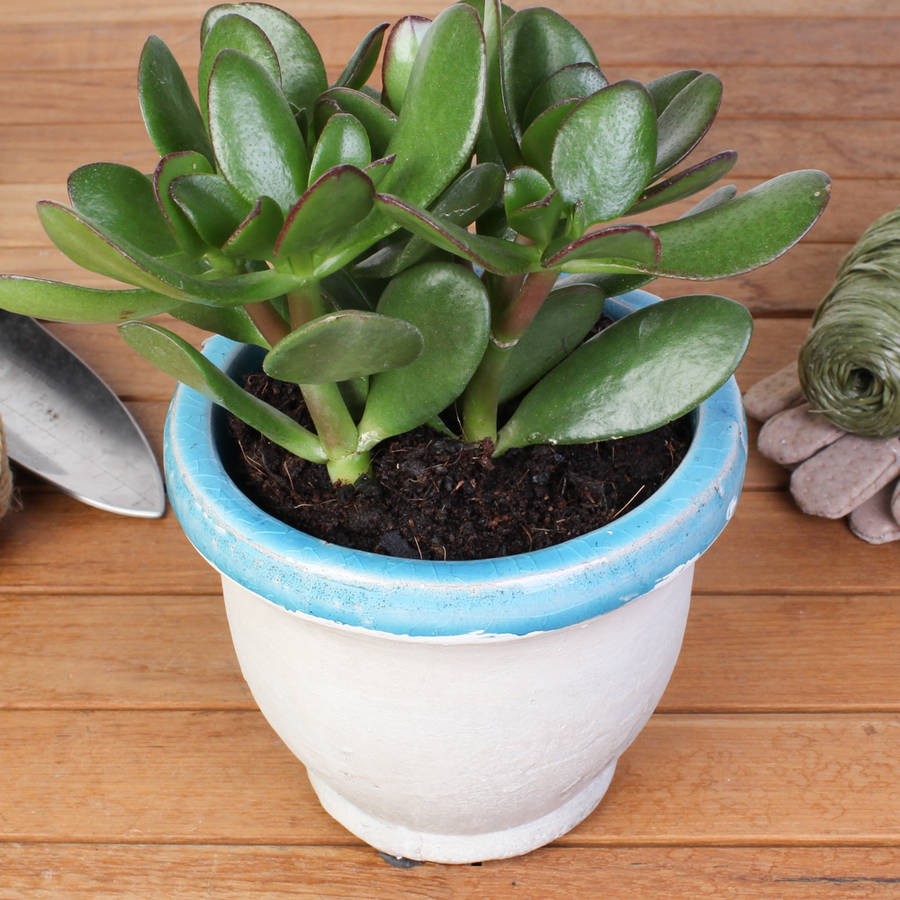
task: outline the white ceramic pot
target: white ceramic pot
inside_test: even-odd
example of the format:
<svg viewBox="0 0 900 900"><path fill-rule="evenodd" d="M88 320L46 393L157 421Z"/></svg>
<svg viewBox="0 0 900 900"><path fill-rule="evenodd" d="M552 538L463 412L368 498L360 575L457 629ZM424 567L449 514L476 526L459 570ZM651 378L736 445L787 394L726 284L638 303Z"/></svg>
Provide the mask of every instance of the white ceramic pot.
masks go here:
<svg viewBox="0 0 900 900"><path fill-rule="evenodd" d="M305 765L322 806L349 830L381 851L400 857L458 864L517 855L541 846L577 825L603 798L619 757L644 726L666 687L678 656L688 611L694 561L712 543L734 511L745 468L746 437L740 396L733 379L696 411L693 444L679 469L651 498L607 527L545 550L500 559L441 563L384 557L331 545L290 528L257 509L232 483L226 472L229 445L219 410L190 389L178 388L166 425L166 467L171 501L189 539L222 576L228 620L244 677L266 719ZM217 337L206 347L207 356L234 373L250 365L248 351ZM608 303L615 316L656 299L642 291Z"/></svg>

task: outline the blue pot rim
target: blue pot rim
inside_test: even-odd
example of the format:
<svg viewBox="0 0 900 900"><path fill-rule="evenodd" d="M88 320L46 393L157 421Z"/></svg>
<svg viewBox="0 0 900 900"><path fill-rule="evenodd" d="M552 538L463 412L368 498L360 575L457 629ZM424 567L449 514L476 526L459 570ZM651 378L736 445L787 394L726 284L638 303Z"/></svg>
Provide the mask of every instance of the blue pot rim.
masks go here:
<svg viewBox="0 0 900 900"><path fill-rule="evenodd" d="M664 485L647 500L607 526L555 546L523 554L486 560L437 562L388 557L331 544L294 529L262 511L239 490L228 476L217 448L222 413L200 394L180 384L174 393L165 427L165 468L170 500L188 540L222 574L287 609L343 624L399 635L525 634L569 626L614 609L643 594L706 551L732 516L741 487L746 459L746 428L740 394L733 377L694 412L695 434L685 459ZM248 348L216 336L205 343L204 353L212 362L229 371ZM659 300L645 291L634 291L607 301L607 312L617 317Z"/></svg>

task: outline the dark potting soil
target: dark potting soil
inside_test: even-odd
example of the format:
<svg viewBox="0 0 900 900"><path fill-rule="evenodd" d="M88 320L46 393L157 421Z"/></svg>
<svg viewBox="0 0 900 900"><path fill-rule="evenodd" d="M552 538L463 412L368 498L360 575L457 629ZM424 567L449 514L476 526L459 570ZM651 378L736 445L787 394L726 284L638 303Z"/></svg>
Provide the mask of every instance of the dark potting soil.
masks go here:
<svg viewBox="0 0 900 900"><path fill-rule="evenodd" d="M686 417L643 435L585 445L537 446L509 451L502 458L491 459L489 446L463 444L423 427L384 442L372 451L373 476L352 487L333 487L323 465L311 464L292 455L230 415L228 423L240 451L234 455L231 474L240 488L263 510L304 532L336 544L392 556L441 560L478 559L510 555L543 548L599 528L648 498L669 477L683 457L691 440L691 425ZM258 374L247 377L247 389L308 426L309 422L298 387Z"/></svg>

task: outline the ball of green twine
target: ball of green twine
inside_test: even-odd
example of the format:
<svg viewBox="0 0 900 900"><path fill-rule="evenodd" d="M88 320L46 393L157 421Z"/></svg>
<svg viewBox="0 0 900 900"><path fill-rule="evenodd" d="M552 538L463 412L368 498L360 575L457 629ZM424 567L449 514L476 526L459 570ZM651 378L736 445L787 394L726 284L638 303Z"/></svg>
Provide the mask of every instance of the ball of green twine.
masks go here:
<svg viewBox="0 0 900 900"><path fill-rule="evenodd" d="M872 223L841 264L834 284L817 309L810 331L800 350L798 368L801 386L812 407L843 430L868 437L885 438L900 434L900 212L899 208Z"/></svg>

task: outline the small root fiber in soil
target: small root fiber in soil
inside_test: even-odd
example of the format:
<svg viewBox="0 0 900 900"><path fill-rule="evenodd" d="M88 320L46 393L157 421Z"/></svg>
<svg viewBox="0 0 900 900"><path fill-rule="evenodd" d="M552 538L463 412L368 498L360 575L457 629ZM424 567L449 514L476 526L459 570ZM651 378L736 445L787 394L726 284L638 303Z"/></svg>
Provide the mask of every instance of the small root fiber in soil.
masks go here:
<svg viewBox="0 0 900 900"><path fill-rule="evenodd" d="M324 465L311 464L290 454L232 416L228 423L238 448L230 464L231 476L248 497L271 515L311 535L336 544L392 556L441 560L478 559L505 556L543 548L599 528L647 499L669 477L683 457L691 440L691 425L686 417L643 435L585 445L537 446L509 451L501 458L491 459L491 446L462 444L423 427L384 442L373 451L373 476L352 487L331 485ZM247 389L305 424L309 423L298 387L258 374L247 377Z"/></svg>

